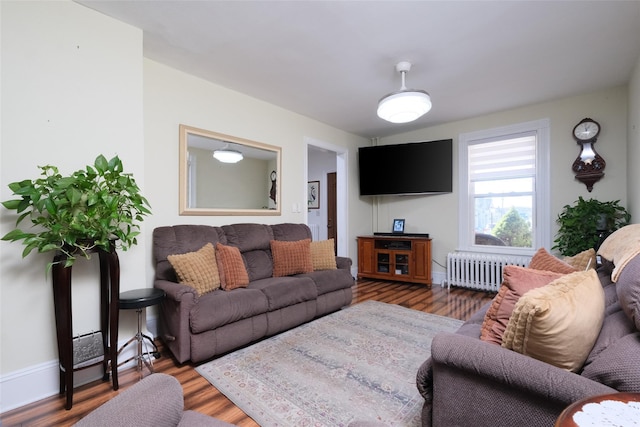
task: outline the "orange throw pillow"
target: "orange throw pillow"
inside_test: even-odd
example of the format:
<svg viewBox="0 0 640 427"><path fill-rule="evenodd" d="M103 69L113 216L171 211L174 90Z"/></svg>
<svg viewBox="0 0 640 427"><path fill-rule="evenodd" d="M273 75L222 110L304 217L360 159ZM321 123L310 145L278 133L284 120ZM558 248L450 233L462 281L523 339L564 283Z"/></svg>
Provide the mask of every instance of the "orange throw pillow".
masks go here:
<svg viewBox="0 0 640 427"><path fill-rule="evenodd" d="M549 271L538 270L511 265L504 267L503 274L503 283L492 304L487 311L481 329L481 335L479 339L501 345L504 333L517 301L529 290L544 286L556 279L565 275Z"/></svg>
<svg viewBox="0 0 640 427"><path fill-rule="evenodd" d="M248 286L249 282L249 277L240 252L237 247L224 245L217 243L216 246L216 256L222 289L228 291L234 289Z"/></svg>
<svg viewBox="0 0 640 427"><path fill-rule="evenodd" d="M565 262L547 252L545 248L540 248L533 256L528 267L532 269L549 271L566 274L572 273L577 271L577 269Z"/></svg>
<svg viewBox="0 0 640 427"><path fill-rule="evenodd" d="M274 240L270 241L271 250L273 259L273 277L280 277L303 273L309 273L313 271L313 266L310 247L311 239L306 239L297 241L282 241Z"/></svg>

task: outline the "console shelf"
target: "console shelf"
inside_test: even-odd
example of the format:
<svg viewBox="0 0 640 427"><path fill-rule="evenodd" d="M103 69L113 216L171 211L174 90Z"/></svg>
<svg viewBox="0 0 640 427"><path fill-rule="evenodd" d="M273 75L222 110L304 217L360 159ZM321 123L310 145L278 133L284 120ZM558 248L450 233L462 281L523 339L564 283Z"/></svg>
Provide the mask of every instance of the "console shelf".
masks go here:
<svg viewBox="0 0 640 427"><path fill-rule="evenodd" d="M431 268L431 239L427 237L406 235L407 236L376 236L358 236L358 278L369 278L416 283L428 285L432 285Z"/></svg>

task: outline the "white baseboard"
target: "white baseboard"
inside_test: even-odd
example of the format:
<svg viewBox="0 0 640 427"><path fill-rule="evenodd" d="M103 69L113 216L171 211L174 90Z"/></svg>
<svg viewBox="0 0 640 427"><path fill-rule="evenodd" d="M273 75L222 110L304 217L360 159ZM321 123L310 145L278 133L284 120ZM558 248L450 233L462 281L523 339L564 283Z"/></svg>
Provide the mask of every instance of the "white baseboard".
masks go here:
<svg viewBox="0 0 640 427"><path fill-rule="evenodd" d="M0 414L45 398L59 394L59 363L56 359L0 376ZM91 367L74 372L74 387L82 385L102 378L102 365ZM147 317L147 329L153 339L157 335L157 317ZM119 356L119 360L126 360L136 355L136 349L134 345L126 347ZM118 368L121 371L135 366L135 360L132 360ZM118 342L118 349L128 341L128 336Z"/></svg>

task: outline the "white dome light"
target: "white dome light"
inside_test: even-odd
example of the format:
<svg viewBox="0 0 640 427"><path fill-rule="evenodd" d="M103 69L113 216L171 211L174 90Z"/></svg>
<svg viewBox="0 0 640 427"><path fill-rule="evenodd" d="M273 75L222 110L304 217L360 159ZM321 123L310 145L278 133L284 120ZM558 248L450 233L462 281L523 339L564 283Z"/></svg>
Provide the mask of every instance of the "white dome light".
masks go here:
<svg viewBox="0 0 640 427"><path fill-rule="evenodd" d="M378 116L383 119L393 123L405 123L413 121L430 111L432 104L430 96L426 91L420 90L407 89L405 85L405 74L411 69L411 64L407 62L401 62L396 65L396 70L402 74L402 86L400 90L386 96L379 101L377 112Z"/></svg>
<svg viewBox="0 0 640 427"><path fill-rule="evenodd" d="M220 150L215 150L213 153L213 157L217 160L224 163L237 163L243 159L243 155L239 151L226 149L222 149Z"/></svg>

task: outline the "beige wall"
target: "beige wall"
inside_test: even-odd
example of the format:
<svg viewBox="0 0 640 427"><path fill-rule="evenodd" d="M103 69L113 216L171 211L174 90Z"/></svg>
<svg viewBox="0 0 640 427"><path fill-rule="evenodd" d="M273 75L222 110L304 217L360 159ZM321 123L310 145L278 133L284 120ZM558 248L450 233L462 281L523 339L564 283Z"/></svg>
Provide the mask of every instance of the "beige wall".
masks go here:
<svg viewBox="0 0 640 427"><path fill-rule="evenodd" d="M551 125L551 214L555 219L564 205L573 203L579 196L607 201L619 199L623 205L627 205L627 123L627 86L622 86L574 97L561 99L461 121L449 123L391 137L380 139L379 144L384 144L454 138L454 158L457 159L457 144L459 134L545 118L549 118ZM374 208L374 225L381 231L388 231L393 218L406 218L407 231L431 233L434 260L445 266L447 253L457 248L458 239L458 163L454 159L454 192L448 195L379 197ZM571 134L573 128L583 117L590 117L601 123L602 131L595 148L606 161L605 177L595 185L591 194L587 191L585 185L574 179L571 166L580 151ZM434 272L445 271L439 264L434 264ZM554 239L558 226L554 223L552 229Z"/></svg>
<svg viewBox="0 0 640 427"><path fill-rule="evenodd" d="M2 35L0 177L0 200L13 198L7 184L14 181L36 178L39 174L38 165L53 164L59 166L62 173L69 173L90 164L100 152L108 157L119 155L127 171L134 173L141 188L145 190L142 102L143 85L142 40L141 31L71 2L0 2ZM52 254L31 254L26 260L21 258L23 246L18 243L0 242L0 362L2 410L16 402L46 397L51 382L57 388L57 351L50 275L45 274L46 264L51 261ZM73 270L74 334L99 329L98 313L99 288L97 259L90 262L78 262ZM146 283L145 271L139 267L148 259L147 241L141 243L121 257L122 290L134 288ZM3 235L15 226L16 215L0 207L0 234ZM130 336L136 328L130 316L124 323L120 334ZM32 376L39 380L20 388L13 388L14 380Z"/></svg>

